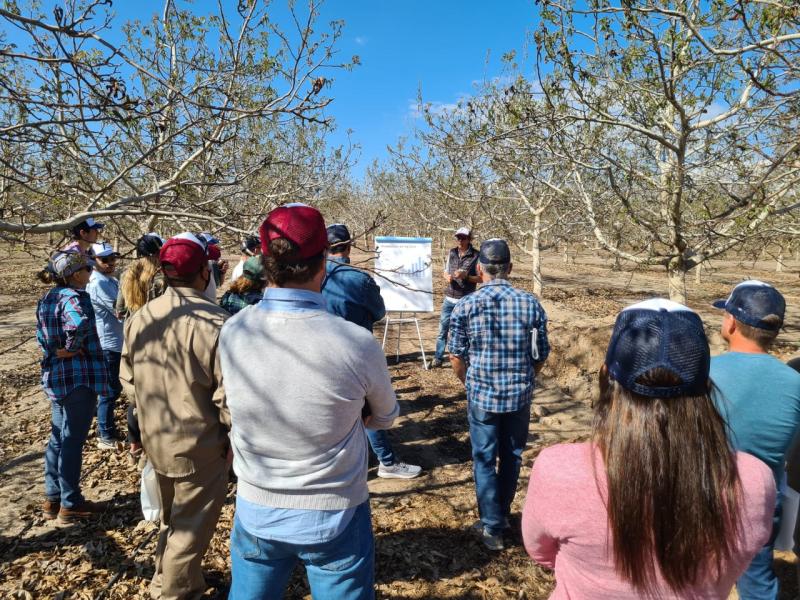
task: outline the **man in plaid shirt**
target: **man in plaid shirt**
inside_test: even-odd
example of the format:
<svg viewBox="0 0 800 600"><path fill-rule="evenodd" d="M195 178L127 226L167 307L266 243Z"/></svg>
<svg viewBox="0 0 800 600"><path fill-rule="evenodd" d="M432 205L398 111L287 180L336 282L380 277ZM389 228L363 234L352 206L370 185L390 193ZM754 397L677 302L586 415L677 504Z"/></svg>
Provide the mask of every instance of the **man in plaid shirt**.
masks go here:
<svg viewBox="0 0 800 600"><path fill-rule="evenodd" d="M512 267L509 247L504 240L492 239L481 244L477 271L483 283L481 289L460 301L454 308L451 319L449 348L451 361L455 373L466 386L474 475L480 518L475 527L488 549L503 550L502 531L509 527L508 519L518 480L522 454L527 441L531 403L535 385L535 376L541 369L550 351L547 336L547 315L534 295L512 287L507 279Z"/></svg>

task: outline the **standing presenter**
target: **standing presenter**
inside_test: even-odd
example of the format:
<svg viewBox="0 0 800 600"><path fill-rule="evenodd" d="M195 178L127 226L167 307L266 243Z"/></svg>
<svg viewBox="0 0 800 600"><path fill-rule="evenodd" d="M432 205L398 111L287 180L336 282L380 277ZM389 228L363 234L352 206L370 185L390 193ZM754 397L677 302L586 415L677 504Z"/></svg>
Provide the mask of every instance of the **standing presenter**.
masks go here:
<svg viewBox="0 0 800 600"><path fill-rule="evenodd" d="M461 227L454 233L459 245L449 251L445 270L443 276L448 285L446 289L441 311L439 330L434 358L431 364L432 368L441 367L443 361L447 343L451 314L457 302L462 298L475 292L477 283L481 282L476 270L478 259L478 253L472 244L472 237L471 230L466 227Z"/></svg>

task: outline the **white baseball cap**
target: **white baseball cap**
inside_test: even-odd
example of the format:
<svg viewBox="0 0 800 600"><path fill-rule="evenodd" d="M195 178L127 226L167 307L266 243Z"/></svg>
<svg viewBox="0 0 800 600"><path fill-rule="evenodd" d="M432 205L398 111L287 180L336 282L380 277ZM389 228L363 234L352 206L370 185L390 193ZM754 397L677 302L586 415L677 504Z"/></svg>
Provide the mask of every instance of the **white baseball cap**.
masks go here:
<svg viewBox="0 0 800 600"><path fill-rule="evenodd" d="M460 235L464 235L471 238L471 230L467 227L461 227L454 234L456 237Z"/></svg>
<svg viewBox="0 0 800 600"><path fill-rule="evenodd" d="M100 258L104 258L114 256L118 257L121 255L115 251L111 243L107 242L101 242L99 243L92 244L91 250L93 256Z"/></svg>

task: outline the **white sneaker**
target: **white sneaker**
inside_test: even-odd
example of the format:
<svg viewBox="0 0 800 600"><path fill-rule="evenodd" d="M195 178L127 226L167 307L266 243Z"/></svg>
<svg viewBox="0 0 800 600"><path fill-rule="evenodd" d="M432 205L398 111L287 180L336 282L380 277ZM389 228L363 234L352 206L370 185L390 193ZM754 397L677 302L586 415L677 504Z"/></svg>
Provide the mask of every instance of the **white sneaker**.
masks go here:
<svg viewBox="0 0 800 600"><path fill-rule="evenodd" d="M382 478L392 478L409 479L417 477L421 471L421 466L407 464L402 462L398 462L389 466L380 463L377 475Z"/></svg>
<svg viewBox="0 0 800 600"><path fill-rule="evenodd" d="M97 447L102 450L113 451L117 451L118 449L117 442L113 440L107 440L100 437L97 441Z"/></svg>

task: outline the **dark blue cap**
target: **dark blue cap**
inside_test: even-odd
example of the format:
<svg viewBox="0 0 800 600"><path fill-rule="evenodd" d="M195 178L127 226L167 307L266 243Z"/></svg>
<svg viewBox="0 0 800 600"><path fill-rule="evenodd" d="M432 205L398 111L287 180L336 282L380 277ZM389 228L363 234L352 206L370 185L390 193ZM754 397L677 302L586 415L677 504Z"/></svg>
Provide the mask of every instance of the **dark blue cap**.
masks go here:
<svg viewBox="0 0 800 600"><path fill-rule="evenodd" d="M511 263L511 256L509 247L506 241L498 238L486 240L480 246L479 260L481 264L500 265Z"/></svg>
<svg viewBox="0 0 800 600"><path fill-rule="evenodd" d="M667 398L685 395L698 395L706 392L710 366L710 353L708 343L700 316L685 306L665 299L655 298L632 305L624 309L617 317L606 355L606 364L610 376L624 388L642 396ZM642 376L658 367L673 374L678 379L678 384L661 386L645 385L639 381Z"/></svg>
<svg viewBox="0 0 800 600"><path fill-rule="evenodd" d="M259 237L253 235L249 235L242 241L241 246L242 252L252 256L259 250L261 245L261 241Z"/></svg>
<svg viewBox="0 0 800 600"><path fill-rule="evenodd" d="M714 307L726 310L730 314L737 320L747 325L766 330L777 331L782 326L785 312L785 299L776 288L766 283L756 280L747 280L737 285L726 300L718 300L713 303ZM764 324L763 319L770 315L776 315L781 318L779 324Z"/></svg>
<svg viewBox="0 0 800 600"><path fill-rule="evenodd" d="M336 223L331 225L326 228L328 241L331 246L344 243L351 243L351 238L350 233L345 225Z"/></svg>

